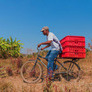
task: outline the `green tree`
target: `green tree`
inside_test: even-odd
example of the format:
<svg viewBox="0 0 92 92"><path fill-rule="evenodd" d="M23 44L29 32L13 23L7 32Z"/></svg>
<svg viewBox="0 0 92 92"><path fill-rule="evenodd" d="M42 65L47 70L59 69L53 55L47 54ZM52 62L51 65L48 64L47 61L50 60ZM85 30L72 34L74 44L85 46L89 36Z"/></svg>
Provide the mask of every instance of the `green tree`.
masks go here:
<svg viewBox="0 0 92 92"><path fill-rule="evenodd" d="M21 40L16 41L16 37L14 41L13 41L12 37L8 38L6 39L8 40L4 39L2 38L4 37L0 38L0 57L5 58L10 57L8 56L16 57L20 56L21 53L20 52L21 48L24 48L22 47L23 43L19 43L20 41Z"/></svg>

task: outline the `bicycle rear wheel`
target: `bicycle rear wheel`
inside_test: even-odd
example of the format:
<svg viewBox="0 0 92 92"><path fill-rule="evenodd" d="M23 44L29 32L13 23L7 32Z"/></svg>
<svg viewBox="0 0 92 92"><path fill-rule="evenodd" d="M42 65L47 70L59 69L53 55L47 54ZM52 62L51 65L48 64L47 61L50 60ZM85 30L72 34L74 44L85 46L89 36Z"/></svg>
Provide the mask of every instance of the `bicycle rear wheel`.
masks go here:
<svg viewBox="0 0 92 92"><path fill-rule="evenodd" d="M28 62L24 63L21 69L21 75L23 80L28 83L35 83L39 81L42 75L42 68L40 63L38 62L37 61L36 66L35 64L35 61L26 61ZM34 64L35 66L35 67L34 68Z"/></svg>
<svg viewBox="0 0 92 92"><path fill-rule="evenodd" d="M68 81L70 81L72 79L78 79L79 77L80 71L80 67L78 66L79 65L72 61L67 61L63 62L63 68L61 65L59 69L61 79L63 77L64 78ZM65 67L65 68L64 69L64 67Z"/></svg>

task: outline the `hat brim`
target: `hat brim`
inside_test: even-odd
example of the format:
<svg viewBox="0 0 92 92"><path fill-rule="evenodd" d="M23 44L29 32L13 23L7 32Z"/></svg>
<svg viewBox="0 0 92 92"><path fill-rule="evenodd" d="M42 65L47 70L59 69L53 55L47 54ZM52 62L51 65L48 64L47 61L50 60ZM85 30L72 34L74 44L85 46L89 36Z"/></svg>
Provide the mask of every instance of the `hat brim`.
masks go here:
<svg viewBox="0 0 92 92"><path fill-rule="evenodd" d="M42 32L46 30L41 30L41 32Z"/></svg>

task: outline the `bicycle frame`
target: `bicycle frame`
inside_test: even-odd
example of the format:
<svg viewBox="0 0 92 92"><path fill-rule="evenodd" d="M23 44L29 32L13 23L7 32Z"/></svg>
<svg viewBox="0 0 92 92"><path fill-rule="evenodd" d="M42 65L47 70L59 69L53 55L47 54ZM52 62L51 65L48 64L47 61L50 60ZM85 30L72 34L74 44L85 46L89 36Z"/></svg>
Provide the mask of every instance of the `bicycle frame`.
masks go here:
<svg viewBox="0 0 92 92"><path fill-rule="evenodd" d="M38 61L39 60L45 67L46 69L47 67L47 65L46 64L42 62L40 58L45 59L47 62L46 58L41 56L40 53L41 50L37 48L38 52L38 54L37 58L35 62L35 64L32 70L33 70L35 66ZM57 58L53 61L58 62L66 71L66 69L63 65L63 64L58 61Z"/></svg>

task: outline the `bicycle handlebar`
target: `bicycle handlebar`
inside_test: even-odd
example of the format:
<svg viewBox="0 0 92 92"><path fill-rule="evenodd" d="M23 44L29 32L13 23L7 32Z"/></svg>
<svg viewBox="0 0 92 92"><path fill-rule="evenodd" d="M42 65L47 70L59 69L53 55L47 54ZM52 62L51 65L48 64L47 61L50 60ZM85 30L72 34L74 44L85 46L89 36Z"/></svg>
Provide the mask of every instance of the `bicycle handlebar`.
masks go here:
<svg viewBox="0 0 92 92"><path fill-rule="evenodd" d="M40 54L41 49L38 47L37 46L38 54Z"/></svg>

